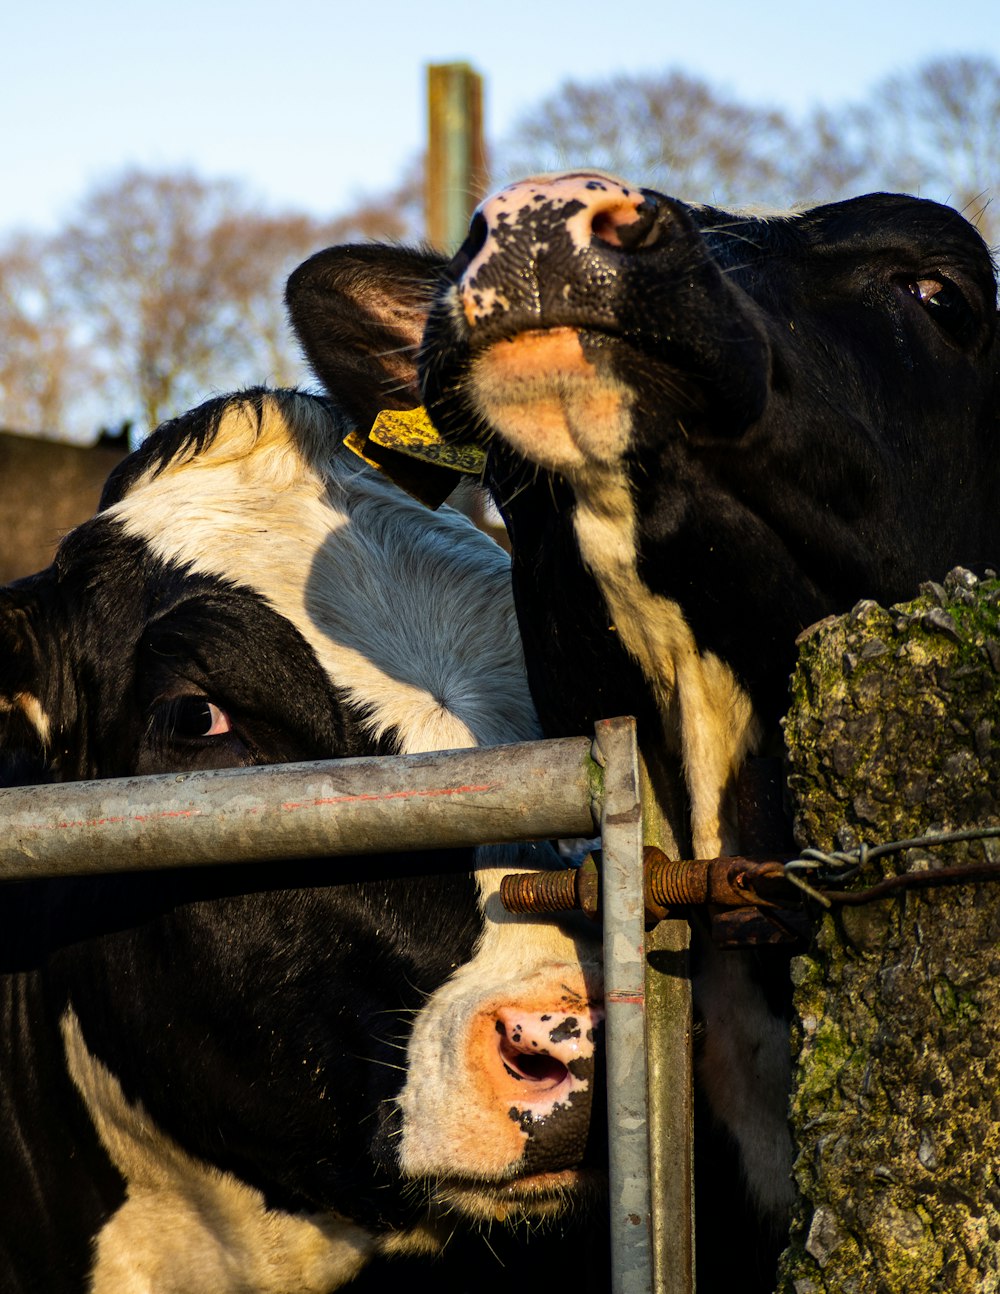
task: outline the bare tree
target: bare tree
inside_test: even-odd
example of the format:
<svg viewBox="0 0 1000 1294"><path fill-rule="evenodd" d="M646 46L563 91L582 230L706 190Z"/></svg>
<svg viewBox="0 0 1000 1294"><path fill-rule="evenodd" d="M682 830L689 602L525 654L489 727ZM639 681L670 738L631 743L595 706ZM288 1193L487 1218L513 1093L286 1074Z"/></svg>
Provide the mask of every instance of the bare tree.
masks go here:
<svg viewBox="0 0 1000 1294"><path fill-rule="evenodd" d="M82 400L91 426L134 419L145 430L217 388L262 381L293 383L305 375L283 314L283 284L289 272L305 257L330 243L378 238L417 238L421 219L421 174L415 164L393 192L360 200L354 209L325 222L302 214L263 214L234 182L204 180L190 173L152 173L130 169L86 194L71 224L53 240L21 237L0 248L0 421L20 428L65 434Z"/></svg>
<svg viewBox="0 0 1000 1294"><path fill-rule="evenodd" d="M566 84L526 114L498 150L502 177L584 164L604 168L685 198L716 202L812 205L872 189L907 190L951 203L979 225L987 240L1000 240L1000 217L989 204L1000 179L1000 67L987 57L949 56L883 82L863 103L820 109L796 122L777 110L743 104L677 69L655 76L618 76L603 82Z"/></svg>
<svg viewBox="0 0 1000 1294"><path fill-rule="evenodd" d="M411 159L405 168L398 183L384 194L362 196L345 213L332 217L326 228L332 243L378 240L389 240L412 243L425 237L424 204L425 157L421 154Z"/></svg>
<svg viewBox="0 0 1000 1294"><path fill-rule="evenodd" d="M72 323L57 307L53 299L48 251L44 240L23 235L12 238L0 252L0 426L27 432L43 432L55 435L66 433L72 424L74 407L99 377L89 353L76 338Z"/></svg>
<svg viewBox="0 0 1000 1294"><path fill-rule="evenodd" d="M284 278L301 259L328 243L371 237L406 236L411 218L405 189L361 204L356 210L329 222L298 214L273 215L260 212L232 181L206 181L191 173L151 173L132 169L89 192L73 222L53 245L67 317L75 318L108 369L110 405L148 429L217 388L264 380L287 383L303 376L295 346L287 330L282 306Z"/></svg>
<svg viewBox="0 0 1000 1294"><path fill-rule="evenodd" d="M690 199L720 202L783 202L788 200L787 157L799 147L795 129L780 110L749 106L728 98L701 80L674 69L660 76L617 76L606 81L587 84L568 82L524 116L498 151L499 166L505 178L537 170L549 170L582 164L599 167Z"/></svg>
<svg viewBox="0 0 1000 1294"><path fill-rule="evenodd" d="M81 321L96 352L104 358L117 388L114 397L149 428L201 392L241 353L242 343L232 312L219 318L220 282L228 274L229 264L220 265L211 231L240 210L237 186L225 181L206 182L189 173L156 175L134 169L88 193L75 220L55 242L65 307Z"/></svg>
<svg viewBox="0 0 1000 1294"><path fill-rule="evenodd" d="M24 239L0 249L0 420L20 426L63 432L71 412L89 400L94 424L134 419L146 428L220 387L264 380L285 383L301 378L297 349L286 328L282 304L283 280L298 261L328 243L384 238L413 241L423 234L421 159L416 159L391 192L360 198L353 209L324 222L302 214L262 214L237 184L180 173L125 172L87 193L72 224L50 243ZM619 76L593 84L568 83L528 112L496 150L495 184L516 174L582 164L601 167L680 196L719 203L814 204L871 188L904 189L949 201L978 222L988 240L1000 241L1000 216L987 203L1000 178L1000 68L988 58L948 57L886 81L862 104L817 111L797 123L778 110L747 105L676 69L657 76Z"/></svg>
<svg viewBox="0 0 1000 1294"><path fill-rule="evenodd" d="M915 71L890 78L875 88L869 100L857 109L854 127L864 139L869 186L902 189L950 203L978 225L987 241L1000 241L1000 214L990 204L1000 185L1000 65L986 57L950 56L928 62Z"/></svg>
<svg viewBox="0 0 1000 1294"><path fill-rule="evenodd" d="M236 375L241 382L266 380L285 385L301 380L303 374L298 348L286 326L284 310L284 284L291 271L310 254L328 245L377 239L414 241L420 234L422 183L420 167L412 167L402 183L386 195L361 199L353 210L324 222L302 215L269 216L245 212L223 219L209 233L209 257L226 275L220 282L220 313L231 312L247 352L242 363L251 369Z"/></svg>
<svg viewBox="0 0 1000 1294"><path fill-rule="evenodd" d="M780 161L786 191L796 206L812 206L859 194L873 187L868 183L866 147L856 128L855 118L851 110L819 107L798 123L794 135L789 136L789 148Z"/></svg>

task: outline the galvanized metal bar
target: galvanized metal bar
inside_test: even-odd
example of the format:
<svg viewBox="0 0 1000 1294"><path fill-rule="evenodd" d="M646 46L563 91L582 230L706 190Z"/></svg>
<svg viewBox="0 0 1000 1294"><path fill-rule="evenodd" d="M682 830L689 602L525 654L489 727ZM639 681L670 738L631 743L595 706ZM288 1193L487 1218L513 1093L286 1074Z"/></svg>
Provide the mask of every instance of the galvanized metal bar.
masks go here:
<svg viewBox="0 0 1000 1294"><path fill-rule="evenodd" d="M693 1043L692 997L689 956L691 927L686 919L669 918L658 921L646 934L645 948L646 1028L646 1054L652 1215L652 1287L655 1294L694 1294ZM644 843L677 858L681 852L677 839L658 799L653 783L644 763L640 767Z"/></svg>
<svg viewBox="0 0 1000 1294"><path fill-rule="evenodd" d="M651 1217L644 1021L645 997L642 819L635 723L631 718L600 721L595 728L595 755L604 768L604 797L602 815L602 902L604 947L609 1135L609 1181L612 1294L649 1294L651 1290Z"/></svg>
<svg viewBox="0 0 1000 1294"><path fill-rule="evenodd" d="M652 1209L653 1291L657 1294L693 1294L695 1288L694 1241L692 1004L688 960L690 932L688 921L671 919L658 922L646 935L646 1052L649 1112L649 1143Z"/></svg>
<svg viewBox="0 0 1000 1294"><path fill-rule="evenodd" d="M601 776L586 737L480 749L70 783L0 790L0 882L51 876L368 853L419 848L445 848L565 836L589 836L595 831L594 807L601 795Z"/></svg>

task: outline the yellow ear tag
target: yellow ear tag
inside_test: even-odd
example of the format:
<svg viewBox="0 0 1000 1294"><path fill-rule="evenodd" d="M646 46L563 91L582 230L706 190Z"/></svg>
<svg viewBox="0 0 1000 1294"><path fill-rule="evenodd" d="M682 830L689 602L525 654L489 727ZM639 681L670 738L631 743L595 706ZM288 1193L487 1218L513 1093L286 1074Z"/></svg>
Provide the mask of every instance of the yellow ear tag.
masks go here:
<svg viewBox="0 0 1000 1294"><path fill-rule="evenodd" d="M486 459L485 451L474 445L452 445L445 442L435 428L423 407L402 411L386 410L379 413L369 433L353 431L345 437L344 444L367 463L388 476L403 489L432 508L436 508L456 488L456 473L482 476Z"/></svg>
<svg viewBox="0 0 1000 1294"><path fill-rule="evenodd" d="M392 449L407 456L466 474L481 476L485 465L486 455L482 448L471 444L454 445L445 441L432 423L425 409L421 406L410 410L384 410L378 414L367 439L385 448Z"/></svg>

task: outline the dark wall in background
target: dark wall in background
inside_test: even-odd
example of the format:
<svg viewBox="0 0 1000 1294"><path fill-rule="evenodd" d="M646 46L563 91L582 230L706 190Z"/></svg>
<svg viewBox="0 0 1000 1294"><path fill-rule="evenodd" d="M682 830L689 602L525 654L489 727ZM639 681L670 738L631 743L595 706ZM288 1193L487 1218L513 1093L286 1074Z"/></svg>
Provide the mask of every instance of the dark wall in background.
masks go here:
<svg viewBox="0 0 1000 1294"><path fill-rule="evenodd" d="M112 469L128 451L124 441L83 447L0 431L0 585L48 566L61 535L95 513L103 484Z"/></svg>

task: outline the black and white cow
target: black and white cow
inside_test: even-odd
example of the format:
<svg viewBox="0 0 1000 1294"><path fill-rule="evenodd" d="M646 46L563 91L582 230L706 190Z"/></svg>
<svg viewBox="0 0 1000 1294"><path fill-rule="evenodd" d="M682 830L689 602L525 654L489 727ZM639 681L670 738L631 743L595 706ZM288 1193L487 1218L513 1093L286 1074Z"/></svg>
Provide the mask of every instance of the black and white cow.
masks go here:
<svg viewBox="0 0 1000 1294"><path fill-rule="evenodd" d="M435 423L448 437L489 445L487 478L512 537L515 594L533 696L547 735L582 732L597 714L636 712L646 748L681 771L688 811L673 823L678 849L702 858L739 850L733 784L747 755L777 748L796 636L805 626L866 596L891 604L954 566L1000 562L1000 367L995 276L989 253L974 229L952 209L907 196L876 194L780 216L741 214L688 204L587 170L517 183L489 198L474 216L468 241L449 265L388 250L329 249L298 269L288 288L293 318L319 373L343 333L324 330L323 315L385 319L400 302L389 385L398 384L399 348L421 339L414 304L433 291L421 358L423 400ZM733 1136L758 1208L780 1224L788 1208L791 1149L784 1117L789 1052L784 1025L757 987L746 958L704 947L695 998L706 1025L700 1073L711 1109Z"/></svg>
<svg viewBox="0 0 1000 1294"><path fill-rule="evenodd" d="M370 1273L440 1250L453 1235L505 1219L517 1227L577 1212L600 1191L600 1171L584 1167L601 975L590 936L504 915L495 894L502 871L537 859L503 850L466 856L457 872L432 852L408 856L399 878L377 856L357 859L355 883L325 885L323 863L305 862L16 884L0 892L0 1077L0 1291L111 1294L327 1294L372 1265L358 1283L377 1290L400 1276ZM426 511L340 446L351 422L332 401L298 393L257 390L215 400L162 427L111 476L99 514L64 539L52 568L0 591L0 777L7 785L458 747L533 738L536 728L514 622L506 555L456 513ZM440 1288L483 1288L488 1250L477 1238L476 1261ZM533 1249L528 1248L518 1283L529 1288Z"/></svg>

